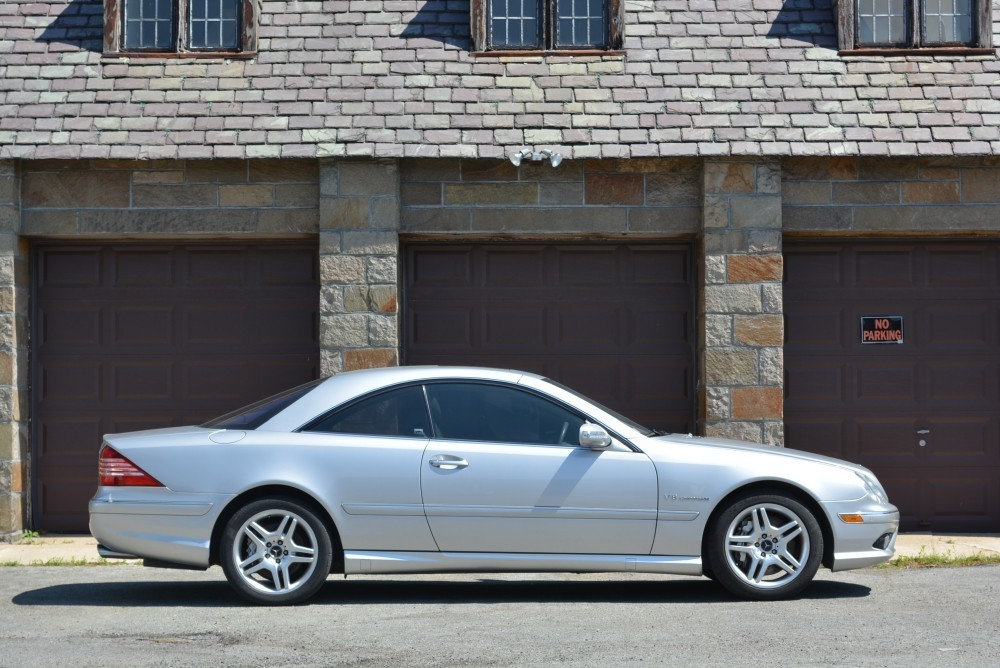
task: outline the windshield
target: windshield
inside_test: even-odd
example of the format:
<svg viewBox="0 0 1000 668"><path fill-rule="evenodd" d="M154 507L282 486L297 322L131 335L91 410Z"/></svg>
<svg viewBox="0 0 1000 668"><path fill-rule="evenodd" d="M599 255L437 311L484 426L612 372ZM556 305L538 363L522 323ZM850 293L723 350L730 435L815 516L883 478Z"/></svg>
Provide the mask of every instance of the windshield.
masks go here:
<svg viewBox="0 0 1000 668"><path fill-rule="evenodd" d="M323 379L318 379L302 385L295 387L213 419L200 426L205 428L220 429L239 429L254 430L315 388Z"/></svg>
<svg viewBox="0 0 1000 668"><path fill-rule="evenodd" d="M656 434L657 432L641 425L613 410L604 406L590 398L585 396L574 390L550 378L543 379L549 383L600 409L644 436L651 436Z"/></svg>

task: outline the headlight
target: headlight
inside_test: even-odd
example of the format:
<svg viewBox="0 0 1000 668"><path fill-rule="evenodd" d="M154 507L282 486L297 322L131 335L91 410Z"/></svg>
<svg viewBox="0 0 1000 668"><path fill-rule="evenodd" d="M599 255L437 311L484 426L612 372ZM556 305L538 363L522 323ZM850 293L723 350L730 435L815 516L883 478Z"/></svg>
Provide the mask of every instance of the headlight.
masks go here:
<svg viewBox="0 0 1000 668"><path fill-rule="evenodd" d="M865 471L855 471L856 475L861 479L869 496L880 504L889 504L888 497L884 489L877 479L872 473Z"/></svg>

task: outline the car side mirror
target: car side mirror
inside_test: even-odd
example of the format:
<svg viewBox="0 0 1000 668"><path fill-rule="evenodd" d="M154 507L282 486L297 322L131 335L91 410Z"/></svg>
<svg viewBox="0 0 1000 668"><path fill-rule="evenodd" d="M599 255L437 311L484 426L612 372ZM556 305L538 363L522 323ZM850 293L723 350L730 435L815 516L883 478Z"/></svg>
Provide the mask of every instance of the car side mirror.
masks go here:
<svg viewBox="0 0 1000 668"><path fill-rule="evenodd" d="M594 424L586 423L580 427L579 434L579 444L584 447L595 449L605 448L611 445L612 441L611 437L603 427Z"/></svg>

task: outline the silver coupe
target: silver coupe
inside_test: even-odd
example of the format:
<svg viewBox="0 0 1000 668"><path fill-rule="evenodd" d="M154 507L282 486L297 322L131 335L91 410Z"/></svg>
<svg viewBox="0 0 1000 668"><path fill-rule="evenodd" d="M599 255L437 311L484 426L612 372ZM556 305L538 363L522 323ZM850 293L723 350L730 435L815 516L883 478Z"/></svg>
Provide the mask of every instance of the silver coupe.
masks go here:
<svg viewBox="0 0 1000 668"><path fill-rule="evenodd" d="M812 580L821 563L835 572L878 564L892 558L900 515L873 474L866 467L790 449L650 430L544 377L516 371L460 367L402 367L345 373L298 387L202 425L106 435L99 456L100 487L90 503L90 528L106 558L142 558L147 566L205 569L220 564L233 589L250 601L268 604L299 603L316 594L329 575L471 572L633 572L709 576L738 598L779 599L797 595Z"/></svg>

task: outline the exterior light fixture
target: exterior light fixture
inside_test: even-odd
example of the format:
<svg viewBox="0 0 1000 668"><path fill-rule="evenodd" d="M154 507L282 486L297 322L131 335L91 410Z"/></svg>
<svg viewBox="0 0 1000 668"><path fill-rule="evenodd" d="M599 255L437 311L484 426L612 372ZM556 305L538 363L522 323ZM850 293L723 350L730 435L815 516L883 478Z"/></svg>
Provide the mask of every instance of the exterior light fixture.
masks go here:
<svg viewBox="0 0 1000 668"><path fill-rule="evenodd" d="M510 162L516 167L520 166L523 160L540 161L547 159L553 168L557 167L561 164L563 157L560 153L545 149L538 151L523 149L510 154L509 157Z"/></svg>

